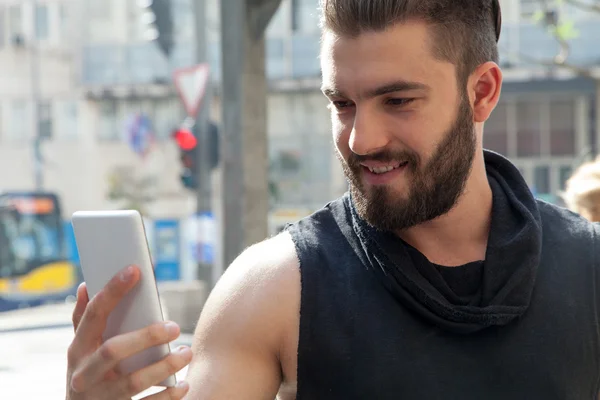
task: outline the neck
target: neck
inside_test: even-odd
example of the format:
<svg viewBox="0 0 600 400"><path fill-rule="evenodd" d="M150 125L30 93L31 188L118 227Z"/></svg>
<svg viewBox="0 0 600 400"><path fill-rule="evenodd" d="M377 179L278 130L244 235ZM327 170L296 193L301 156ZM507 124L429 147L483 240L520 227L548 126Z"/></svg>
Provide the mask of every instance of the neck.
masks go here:
<svg viewBox="0 0 600 400"><path fill-rule="evenodd" d="M420 251L433 263L446 266L456 266L485 259L487 244L491 222L492 194L486 174L483 152L479 152L474 160L473 167L464 191L454 208L448 213L433 220L397 233L402 239Z"/></svg>

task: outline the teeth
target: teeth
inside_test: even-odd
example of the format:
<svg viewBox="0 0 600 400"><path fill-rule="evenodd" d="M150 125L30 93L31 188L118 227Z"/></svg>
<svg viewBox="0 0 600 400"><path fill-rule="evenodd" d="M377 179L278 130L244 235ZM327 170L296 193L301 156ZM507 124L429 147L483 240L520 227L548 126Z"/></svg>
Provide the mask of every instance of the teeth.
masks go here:
<svg viewBox="0 0 600 400"><path fill-rule="evenodd" d="M369 169L372 173L381 174L386 173L393 170L394 169L398 167L390 166L384 166L386 167L381 167L369 168Z"/></svg>

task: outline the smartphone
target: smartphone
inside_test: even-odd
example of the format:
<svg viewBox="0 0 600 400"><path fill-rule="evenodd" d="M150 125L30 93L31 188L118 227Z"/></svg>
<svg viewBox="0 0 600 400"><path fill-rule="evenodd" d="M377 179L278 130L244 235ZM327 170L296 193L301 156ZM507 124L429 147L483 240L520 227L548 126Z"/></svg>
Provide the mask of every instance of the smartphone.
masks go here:
<svg viewBox="0 0 600 400"><path fill-rule="evenodd" d="M121 301L109 316L103 336L104 342L112 337L141 329L164 320L142 217L139 212L132 210L122 211L79 211L73 214L72 222L84 280L85 280L90 300L120 271L131 264L139 267L141 271L140 281ZM122 372L128 374L160 361L171 352L169 343L151 348L121 361L119 368ZM177 383L174 374L157 386L172 387Z"/></svg>

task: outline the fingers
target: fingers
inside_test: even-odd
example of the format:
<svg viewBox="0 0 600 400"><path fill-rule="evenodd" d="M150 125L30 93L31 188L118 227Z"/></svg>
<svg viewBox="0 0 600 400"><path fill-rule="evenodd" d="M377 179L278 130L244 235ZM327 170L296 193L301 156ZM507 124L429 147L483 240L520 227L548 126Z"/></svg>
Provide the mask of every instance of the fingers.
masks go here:
<svg viewBox="0 0 600 400"><path fill-rule="evenodd" d="M100 346L72 375L71 386L74 391L79 392L84 392L93 386L102 381L111 370L115 369L120 361L149 348L168 343L174 340L179 336L180 330L176 323L168 322L153 325L137 331L113 337Z"/></svg>
<svg viewBox="0 0 600 400"><path fill-rule="evenodd" d="M144 398L143 400L177 400L181 399L186 395L189 390L189 386L186 382L182 381L177 383L176 387L168 388L160 392Z"/></svg>
<svg viewBox="0 0 600 400"><path fill-rule="evenodd" d="M192 352L190 348L181 346L159 362L135 372L128 376L122 378L118 385L118 393L114 393L116 398L119 395L134 396L153 386L156 386L166 379L175 374L189 364L192 359ZM170 393L167 389L167 394Z"/></svg>
<svg viewBox="0 0 600 400"><path fill-rule="evenodd" d="M127 293L133 288L138 281L140 276L140 270L136 267L131 266L126 268L112 278L107 284L88 304L80 322L74 344L76 348L86 349L97 344L101 338L106 326L107 319L110 314Z"/></svg>
<svg viewBox="0 0 600 400"><path fill-rule="evenodd" d="M73 325L75 332L76 332L87 305L89 301L86 285L85 283L81 283L77 290L77 299L75 307L73 313L72 317Z"/></svg>

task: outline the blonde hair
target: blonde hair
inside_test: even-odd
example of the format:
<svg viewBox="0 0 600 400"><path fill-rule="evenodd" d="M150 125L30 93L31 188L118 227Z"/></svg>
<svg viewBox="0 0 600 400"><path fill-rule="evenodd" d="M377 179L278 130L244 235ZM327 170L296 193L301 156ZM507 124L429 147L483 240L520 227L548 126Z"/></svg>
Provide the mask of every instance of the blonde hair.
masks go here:
<svg viewBox="0 0 600 400"><path fill-rule="evenodd" d="M581 165L569 179L566 184L566 189L562 196L568 208L577 213L581 213L585 211L592 212L600 208L598 202L600 198L600 156L595 160Z"/></svg>

